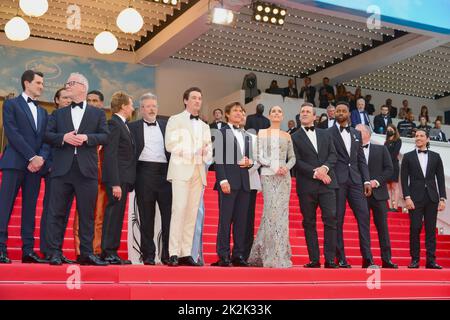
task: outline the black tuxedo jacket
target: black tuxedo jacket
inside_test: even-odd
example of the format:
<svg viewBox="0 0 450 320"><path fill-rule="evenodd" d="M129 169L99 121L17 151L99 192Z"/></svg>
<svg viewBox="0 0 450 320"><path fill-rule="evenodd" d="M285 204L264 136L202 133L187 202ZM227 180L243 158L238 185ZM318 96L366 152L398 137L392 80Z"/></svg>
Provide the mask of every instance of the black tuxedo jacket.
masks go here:
<svg viewBox="0 0 450 320"><path fill-rule="evenodd" d="M337 182L334 170L337 159L336 151L331 137L329 136L328 131L320 129L315 129L317 140L318 153L316 152L313 145L303 129L304 128L299 128L292 136L293 145L296 158L296 168L297 194L324 192L329 190L338 188ZM328 174L332 180L331 184L326 185L321 181L313 178L315 168L322 166L323 165L327 166L329 170Z"/></svg>
<svg viewBox="0 0 450 320"><path fill-rule="evenodd" d="M218 126L216 122L215 121L213 122L209 125L210 127L210 129L218 129ZM221 129L222 128L228 123L221 121L220 120L221 125Z"/></svg>
<svg viewBox="0 0 450 320"><path fill-rule="evenodd" d="M438 153L432 151L428 151L428 162L426 172L426 176L424 177L420 164L416 149L412 151L404 154L401 165L401 180L403 195L405 197L410 196L413 201L414 202L423 200L424 191L426 190L432 202L438 203L440 198L446 198L445 180L444 171L442 160Z"/></svg>
<svg viewBox="0 0 450 320"><path fill-rule="evenodd" d="M81 173L87 178L98 179L98 160L97 145L107 145L109 131L104 111L94 107L87 105L77 133L88 135L88 140L81 146L77 147L77 157ZM56 177L65 175L71 168L74 156L75 147L62 141L65 134L74 130L71 113L71 107L69 106L56 110L49 119L45 137L45 141L53 147L53 159L51 176Z"/></svg>
<svg viewBox="0 0 450 320"><path fill-rule="evenodd" d="M392 177L394 169L393 168L393 164L388 149L384 145L380 145L370 144L369 149L369 157L368 166L369 168L370 180L377 180L381 185L377 188L373 188L372 196L378 201L385 200L389 200L389 195L386 182Z"/></svg>
<svg viewBox="0 0 450 320"><path fill-rule="evenodd" d="M386 132L387 126L385 123L383 116L380 114L374 117L374 129L375 133L381 134L385 134ZM390 116L387 116L387 124L392 124L392 120Z"/></svg>
<svg viewBox="0 0 450 320"><path fill-rule="evenodd" d="M317 125L318 128L323 129L328 129L328 119L325 121L323 121L318 124ZM333 127L335 124L335 119L333 122Z"/></svg>
<svg viewBox="0 0 450 320"><path fill-rule="evenodd" d="M232 190L241 190L250 191L248 168L240 168L238 163L245 155L252 160L251 149L252 149L251 136L244 131L244 139L245 149L244 156L241 152L238 142L228 124L219 131L222 133L223 140L219 141L221 139L215 139L214 144L215 156L216 184L216 188L220 188L220 181L228 180ZM234 154L229 154L231 152Z"/></svg>
<svg viewBox="0 0 450 320"><path fill-rule="evenodd" d="M248 115L245 126L245 130L253 129L258 133L260 129L265 129L270 127L270 120L266 117L263 115L256 114Z"/></svg>
<svg viewBox="0 0 450 320"><path fill-rule="evenodd" d="M335 167L338 183L343 184L347 183L349 179L355 184L361 184L369 180L369 172L364 153L361 144L362 139L359 131L350 126L351 146L351 154L349 155L347 151L343 140L340 131L337 126L332 126L328 131L333 140L337 155L337 162Z"/></svg>
<svg viewBox="0 0 450 320"><path fill-rule="evenodd" d="M102 182L108 186L119 186L126 183L132 185L134 185L136 174L136 168L135 143L131 133L121 118L114 113L108 122L110 133L108 137L108 143L104 149L104 158L102 170Z"/></svg>
<svg viewBox="0 0 450 320"><path fill-rule="evenodd" d="M144 133L144 126L143 128L144 123L143 119L139 119L141 120L134 121L128 124L128 126L133 136L135 142L136 160L138 160L141 154L145 144ZM163 136L163 143L165 140L165 135L167 120L157 118L156 121L158 124ZM164 148L166 157L168 162L170 161L170 153L166 150L164 142Z"/></svg>

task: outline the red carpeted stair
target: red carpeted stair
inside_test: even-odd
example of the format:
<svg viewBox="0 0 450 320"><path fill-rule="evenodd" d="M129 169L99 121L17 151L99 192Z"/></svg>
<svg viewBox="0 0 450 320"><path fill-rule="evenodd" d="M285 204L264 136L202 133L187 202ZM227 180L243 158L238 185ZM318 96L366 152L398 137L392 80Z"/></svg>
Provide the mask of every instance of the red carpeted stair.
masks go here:
<svg viewBox="0 0 450 320"><path fill-rule="evenodd" d="M370 271L360 268L361 261L356 221L350 209L346 215L344 231L346 252L349 261L355 268L348 270L305 269L300 266L308 262L308 258L298 201L295 191L295 181L293 181L290 205L290 236L292 248L294 268L288 270L253 268L221 268L207 267L199 268L185 267L171 268L163 266L150 267L146 266L106 267L81 267L81 289L69 289L66 282L71 271L67 266L57 267L45 265L26 265L16 262L11 265L0 265L0 299L91 299L261 299L338 298L342 299L363 298L450 298L450 270L409 270L405 267L410 262L409 249L409 219L407 214L399 213L390 213L388 218L392 249L393 261L401 266L400 270L381 270L381 288L370 290L367 285L367 280L371 275ZM218 218L217 193L211 189L215 180L214 173L209 173L207 190L204 197L206 209L204 232L204 245L205 261L207 265L216 260L215 248ZM20 222L21 197L20 194L15 205L9 228L8 253L13 260L21 260ZM450 268L450 235L439 235L437 243L437 262L445 267ZM64 244L64 253L70 258L74 258L72 225L73 227L73 208L71 215ZM43 182L37 206L36 231L36 247L38 252L39 242L40 217L45 186ZM376 263L381 263L380 252L376 230L373 221L371 227L372 249ZM119 254L126 258L127 246L127 221L125 220ZM262 194L258 194L255 233L259 225L263 201ZM323 242L323 228L319 211L317 225L321 247ZM422 266L425 262L425 250L422 244ZM185 295L185 288L189 288L189 296Z"/></svg>

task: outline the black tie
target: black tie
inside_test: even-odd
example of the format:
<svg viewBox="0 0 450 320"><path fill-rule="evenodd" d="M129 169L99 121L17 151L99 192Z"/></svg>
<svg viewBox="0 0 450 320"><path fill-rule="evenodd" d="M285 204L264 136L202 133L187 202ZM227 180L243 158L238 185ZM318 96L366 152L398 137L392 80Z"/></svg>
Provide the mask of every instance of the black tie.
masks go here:
<svg viewBox="0 0 450 320"><path fill-rule="evenodd" d="M348 126L346 127L340 126L340 132L343 132L341 131L346 130L348 132L350 132L350 127Z"/></svg>
<svg viewBox="0 0 450 320"><path fill-rule="evenodd" d="M362 148L368 148L369 146L369 144L365 144L367 145L362 145Z"/></svg>
<svg viewBox="0 0 450 320"><path fill-rule="evenodd" d="M156 121L154 122L148 122L144 120L144 121L147 125L148 126L156 126Z"/></svg>
<svg viewBox="0 0 450 320"><path fill-rule="evenodd" d="M28 96L27 103L31 103L30 102L34 104L36 106L37 106L37 102L29 97Z"/></svg>
<svg viewBox="0 0 450 320"><path fill-rule="evenodd" d="M80 107L78 108L83 109L83 101L79 103L72 102L71 105L71 107L72 109L76 107Z"/></svg>
<svg viewBox="0 0 450 320"><path fill-rule="evenodd" d="M190 120L191 119L199 120L199 116L197 116L199 115L195 116L191 114L190 116Z"/></svg>
<svg viewBox="0 0 450 320"><path fill-rule="evenodd" d="M315 129L315 127L313 126L309 126L311 127L304 127L306 131L310 131L308 130L314 131Z"/></svg>
<svg viewBox="0 0 450 320"><path fill-rule="evenodd" d="M418 153L422 153L427 154L428 150L418 150Z"/></svg>
<svg viewBox="0 0 450 320"><path fill-rule="evenodd" d="M239 130L241 129L237 126L233 125L233 127L235 130Z"/></svg>

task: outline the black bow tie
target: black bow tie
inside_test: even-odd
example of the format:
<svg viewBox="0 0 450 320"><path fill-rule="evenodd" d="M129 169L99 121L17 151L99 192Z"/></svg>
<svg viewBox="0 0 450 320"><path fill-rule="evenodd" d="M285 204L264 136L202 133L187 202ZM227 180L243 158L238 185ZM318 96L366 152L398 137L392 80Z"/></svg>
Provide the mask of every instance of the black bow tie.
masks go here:
<svg viewBox="0 0 450 320"><path fill-rule="evenodd" d="M241 130L239 126L237 126L233 125L232 127L236 130Z"/></svg>
<svg viewBox="0 0 450 320"><path fill-rule="evenodd" d="M418 150L419 155L421 153L427 154L428 150Z"/></svg>
<svg viewBox="0 0 450 320"><path fill-rule="evenodd" d="M190 116L190 120L191 119L199 120L199 116L195 116L191 114Z"/></svg>
<svg viewBox="0 0 450 320"><path fill-rule="evenodd" d="M28 96L27 103L31 103L30 102L34 104L36 107L37 105L37 104L36 100L34 100L29 97Z"/></svg>
<svg viewBox="0 0 450 320"><path fill-rule="evenodd" d="M84 105L83 101L78 103L73 102L71 103L71 107L72 109L76 107L80 107L78 108L83 109L83 103Z"/></svg>
<svg viewBox="0 0 450 320"><path fill-rule="evenodd" d="M144 123L148 124L146 125L149 126L156 126L156 121L154 122L148 122L144 120Z"/></svg>
<svg viewBox="0 0 450 320"><path fill-rule="evenodd" d="M365 144L367 145L362 145L362 148L368 148L369 146L369 144Z"/></svg>
<svg viewBox="0 0 450 320"><path fill-rule="evenodd" d="M309 126L311 127L305 127L303 128L307 131L311 130L312 131L316 130L315 129L315 127L313 126Z"/></svg>
<svg viewBox="0 0 450 320"><path fill-rule="evenodd" d="M346 127L340 126L340 131L341 133L344 129L345 130L350 133L350 127L348 126Z"/></svg>

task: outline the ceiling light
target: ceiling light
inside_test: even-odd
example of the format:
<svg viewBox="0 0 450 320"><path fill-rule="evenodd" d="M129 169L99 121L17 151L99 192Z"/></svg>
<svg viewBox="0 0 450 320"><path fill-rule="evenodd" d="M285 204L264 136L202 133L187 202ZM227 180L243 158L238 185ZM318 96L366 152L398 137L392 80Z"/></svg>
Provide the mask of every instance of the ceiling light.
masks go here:
<svg viewBox="0 0 450 320"><path fill-rule="evenodd" d="M136 9L132 8L127 8L122 11L121 11L116 20L116 23L120 30L124 32L125 33L129 33L131 34L136 33L140 31L144 23L143 19L139 12Z"/></svg>
<svg viewBox="0 0 450 320"><path fill-rule="evenodd" d="M212 14L212 23L222 25L229 25L233 22L234 18L234 14L232 10L217 7L213 9Z"/></svg>
<svg viewBox="0 0 450 320"><path fill-rule="evenodd" d="M21 9L26 15L34 17L38 17L43 15L47 12L48 8L48 4L47 0L20 0L19 5Z"/></svg>
<svg viewBox="0 0 450 320"><path fill-rule="evenodd" d="M118 46L118 41L116 37L111 32L107 31L103 31L96 36L94 40L94 49L101 54L111 54L117 50Z"/></svg>
<svg viewBox="0 0 450 320"><path fill-rule="evenodd" d="M29 38L30 34L30 30L29 26L25 20L23 18L16 16L7 22L5 26L5 33L8 39L12 40L13 41L23 41Z"/></svg>

